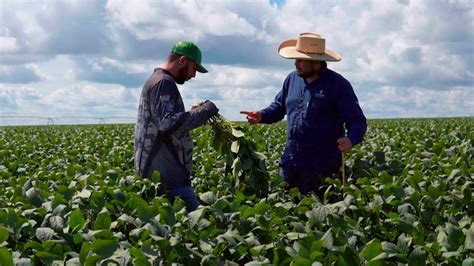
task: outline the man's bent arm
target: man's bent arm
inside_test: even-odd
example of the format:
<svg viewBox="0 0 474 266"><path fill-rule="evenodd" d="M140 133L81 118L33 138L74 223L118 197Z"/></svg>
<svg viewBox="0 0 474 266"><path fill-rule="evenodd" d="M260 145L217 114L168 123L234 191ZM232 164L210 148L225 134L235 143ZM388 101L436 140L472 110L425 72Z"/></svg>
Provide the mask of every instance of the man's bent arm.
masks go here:
<svg viewBox="0 0 474 266"><path fill-rule="evenodd" d="M156 85L151 92L151 98L152 110L158 119L157 121L158 129L161 134L168 135L191 130L200 126L206 122L210 117L218 112L217 107L211 102L207 102L201 106L190 111L184 112L177 112L177 103L179 95L175 84L170 81L163 80Z"/></svg>
<svg viewBox="0 0 474 266"><path fill-rule="evenodd" d="M337 107L340 112L347 129L347 136L350 140L354 146L362 142L365 133L367 129L367 124L366 119L359 105L358 100L356 96L352 87L348 81L344 81L341 85L341 91L340 98L337 104Z"/></svg>
<svg viewBox="0 0 474 266"><path fill-rule="evenodd" d="M260 111L262 118L260 122L261 123L269 124L277 122L283 119L286 113L286 107L285 103L286 99L286 95L285 90L288 85L288 77L285 81L281 90L276 96L273 102L266 108Z"/></svg>

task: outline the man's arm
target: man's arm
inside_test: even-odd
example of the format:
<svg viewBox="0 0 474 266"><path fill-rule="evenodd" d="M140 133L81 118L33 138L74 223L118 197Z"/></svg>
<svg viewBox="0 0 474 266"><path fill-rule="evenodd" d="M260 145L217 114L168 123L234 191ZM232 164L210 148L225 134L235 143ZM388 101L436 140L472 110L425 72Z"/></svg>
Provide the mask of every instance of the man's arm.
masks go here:
<svg viewBox="0 0 474 266"><path fill-rule="evenodd" d="M365 133L367 129L367 125L366 118L363 113L359 105L358 100L350 83L345 79L341 84L340 93L339 98L337 102L337 107L341 115L342 119L345 124L348 133L347 136L351 143L351 146L354 146L362 142Z"/></svg>
<svg viewBox="0 0 474 266"><path fill-rule="evenodd" d="M207 101L202 105L187 112L179 111L177 110L177 106L179 94L176 85L171 81L163 80L157 83L150 93L152 114L158 126L158 129L161 134L168 135L185 131L188 131L198 127L205 123L212 115L217 114L218 110L214 103Z"/></svg>
<svg viewBox="0 0 474 266"><path fill-rule="evenodd" d="M260 123L270 124L273 123L277 122L283 119L286 113L286 110L283 89L276 95L276 96L273 102L266 108L260 111L261 117Z"/></svg>
<svg viewBox="0 0 474 266"><path fill-rule="evenodd" d="M241 114L245 114L248 122L251 125L259 123L264 123L269 124L277 122L284 118L286 112L284 102L282 95L282 90L275 98L274 102L268 107L260 111L240 111Z"/></svg>
<svg viewBox="0 0 474 266"><path fill-rule="evenodd" d="M286 114L286 105L285 105L288 88L291 78L287 77L284 82L282 88L279 93L275 96L274 101L266 108L260 111L262 118L260 123L264 123L269 124L277 122L283 119Z"/></svg>

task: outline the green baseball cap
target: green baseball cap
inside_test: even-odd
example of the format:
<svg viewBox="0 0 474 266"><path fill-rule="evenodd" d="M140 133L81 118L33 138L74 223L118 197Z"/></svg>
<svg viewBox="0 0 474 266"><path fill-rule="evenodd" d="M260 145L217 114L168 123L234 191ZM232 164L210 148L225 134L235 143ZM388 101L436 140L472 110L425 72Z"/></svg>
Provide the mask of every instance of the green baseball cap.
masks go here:
<svg viewBox="0 0 474 266"><path fill-rule="evenodd" d="M197 67L197 71L202 73L206 73L209 71L208 70L204 68L201 64L202 55L200 50L193 42L185 41L180 41L182 42L177 42L174 46L172 50L172 53L174 53L182 55L192 60L196 63Z"/></svg>

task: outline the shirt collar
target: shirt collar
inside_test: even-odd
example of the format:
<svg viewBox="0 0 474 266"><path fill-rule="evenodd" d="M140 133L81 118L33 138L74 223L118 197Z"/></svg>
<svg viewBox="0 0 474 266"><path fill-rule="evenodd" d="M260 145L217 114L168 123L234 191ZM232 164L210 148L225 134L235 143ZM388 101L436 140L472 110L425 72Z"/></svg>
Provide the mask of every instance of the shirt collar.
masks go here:
<svg viewBox="0 0 474 266"><path fill-rule="evenodd" d="M174 76L168 71L162 68L156 68L155 71L161 71L170 76L174 79L172 80L176 80Z"/></svg>
<svg viewBox="0 0 474 266"><path fill-rule="evenodd" d="M314 81L310 83L307 82L305 78L303 78L305 84L307 85L313 83L321 81L319 80L324 80L326 77L329 71L328 72L328 68L324 68L320 70L318 74L318 79L317 79Z"/></svg>

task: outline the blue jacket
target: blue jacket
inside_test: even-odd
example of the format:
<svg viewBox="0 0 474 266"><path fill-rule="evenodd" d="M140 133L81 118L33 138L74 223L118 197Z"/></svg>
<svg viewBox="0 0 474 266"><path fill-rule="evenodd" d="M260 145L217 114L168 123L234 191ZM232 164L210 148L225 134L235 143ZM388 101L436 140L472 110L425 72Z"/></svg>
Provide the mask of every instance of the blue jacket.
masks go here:
<svg viewBox="0 0 474 266"><path fill-rule="evenodd" d="M344 137L344 124L347 130L347 136L351 141L353 146L362 142L367 126L366 119L359 105L358 100L350 83L341 75L329 69L323 69L319 74L319 78L308 84L305 79L297 75L296 71L291 72L284 82L282 90L276 96L273 103L268 107L260 111L262 115L261 123L273 123L281 120L287 115L287 141L284 153L279 164L284 165L291 163L302 169L311 171L316 170L328 175L337 171L341 164L341 153L338 148L337 139Z"/></svg>

